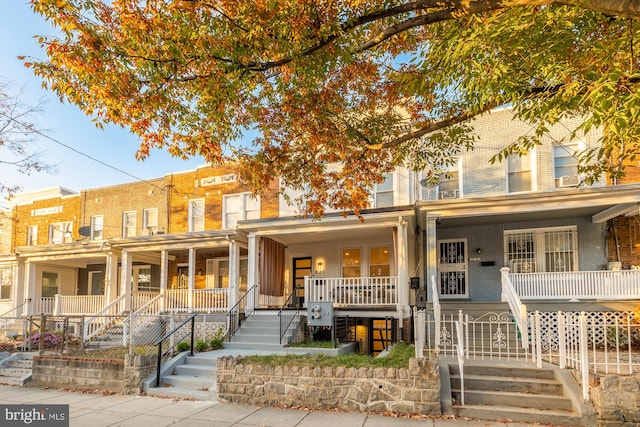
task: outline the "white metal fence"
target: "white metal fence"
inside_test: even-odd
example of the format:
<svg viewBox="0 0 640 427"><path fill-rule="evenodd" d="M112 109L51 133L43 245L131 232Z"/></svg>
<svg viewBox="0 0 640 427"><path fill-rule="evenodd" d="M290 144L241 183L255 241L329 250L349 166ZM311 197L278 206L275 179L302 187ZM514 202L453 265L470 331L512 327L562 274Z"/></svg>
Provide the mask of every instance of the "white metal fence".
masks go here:
<svg viewBox="0 0 640 427"><path fill-rule="evenodd" d="M427 352L434 356L458 358L461 374L464 378L464 360L493 360L528 363L534 363L539 367L545 362L576 370L582 383L584 400L589 400L589 373L640 374L640 313L626 312L535 312L528 315L526 328L519 327L511 313L488 313L475 318L461 311L456 315L442 315L438 320L430 313L415 313L416 338L425 341L416 344L416 349L423 347L425 351L415 351L419 358Z"/></svg>

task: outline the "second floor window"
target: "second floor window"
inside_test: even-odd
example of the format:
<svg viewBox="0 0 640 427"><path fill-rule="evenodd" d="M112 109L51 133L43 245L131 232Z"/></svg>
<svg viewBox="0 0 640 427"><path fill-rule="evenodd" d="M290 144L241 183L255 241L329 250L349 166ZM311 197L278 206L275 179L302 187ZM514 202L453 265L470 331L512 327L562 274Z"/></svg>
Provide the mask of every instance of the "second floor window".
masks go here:
<svg viewBox="0 0 640 427"><path fill-rule="evenodd" d="M145 209L143 212L143 234L149 235L153 235L157 233L158 227L158 211L157 207L152 209Z"/></svg>
<svg viewBox="0 0 640 427"><path fill-rule="evenodd" d="M136 237L136 211L128 211L123 213L123 228L122 237Z"/></svg>
<svg viewBox="0 0 640 427"><path fill-rule="evenodd" d="M204 220L205 218L205 203L204 199L195 199L189 201L189 213L188 232L203 231L205 228Z"/></svg>
<svg viewBox="0 0 640 427"><path fill-rule="evenodd" d="M532 166L531 153L527 153L526 155L512 154L507 157L508 191L510 193L524 192L533 190Z"/></svg>
<svg viewBox="0 0 640 427"><path fill-rule="evenodd" d="M556 145L553 147L554 157L554 169L555 187L571 187L579 185L578 168L578 162L576 154L578 148L578 144L569 144L567 145Z"/></svg>
<svg viewBox="0 0 640 427"><path fill-rule="evenodd" d="M444 173L440 176L439 183L439 188L438 199L459 198L459 173L457 168L453 168L449 171Z"/></svg>
<svg viewBox="0 0 640 427"><path fill-rule="evenodd" d="M37 225L33 225L28 227L27 232L27 243L26 241L27 246L36 246L37 244L38 230L38 226Z"/></svg>
<svg viewBox="0 0 640 427"><path fill-rule="evenodd" d="M54 223L50 224L49 229L49 244L57 244L68 243L72 242L72 221L62 222Z"/></svg>
<svg viewBox="0 0 640 427"><path fill-rule="evenodd" d="M227 229L236 227L238 221L249 219L260 219L260 197L252 197L251 193L240 193L242 194L227 195L223 196L223 228Z"/></svg>
<svg viewBox="0 0 640 427"><path fill-rule="evenodd" d="M375 207L378 208L386 207L390 207L394 205L394 194L393 190L394 186L393 173L384 174L384 182L376 185L375 200Z"/></svg>
<svg viewBox="0 0 640 427"><path fill-rule="evenodd" d="M103 215L97 215L91 217L91 231L90 229L91 236L91 240L103 240Z"/></svg>

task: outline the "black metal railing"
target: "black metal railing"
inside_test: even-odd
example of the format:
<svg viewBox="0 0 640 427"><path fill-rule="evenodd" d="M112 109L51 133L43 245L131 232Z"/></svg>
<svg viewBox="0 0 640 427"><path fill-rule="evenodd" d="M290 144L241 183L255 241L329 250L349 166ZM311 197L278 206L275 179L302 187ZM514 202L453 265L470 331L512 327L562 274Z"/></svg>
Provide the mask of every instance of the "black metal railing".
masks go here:
<svg viewBox="0 0 640 427"><path fill-rule="evenodd" d="M156 375L156 382L155 387L159 387L160 383L161 369L162 357L166 354L173 350L174 345L172 345L164 354L162 350L162 343L166 340L171 337L185 325L189 322L191 322L190 331L177 339L175 345L180 342L186 337L190 335L190 355L193 356L194 346L194 340L195 318L198 314L194 313L178 325L164 335L164 336L153 344L158 347Z"/></svg>
<svg viewBox="0 0 640 427"><path fill-rule="evenodd" d="M295 311L285 311L286 308L291 305L293 299L294 293L291 293L279 310L278 315L280 322L280 344L282 344L282 341L292 324L295 319L299 316L300 309L298 306Z"/></svg>
<svg viewBox="0 0 640 427"><path fill-rule="evenodd" d="M258 286L254 285L238 300L234 306L230 308L227 314L227 342L230 342L231 338L238 331L240 324L240 307L250 308L246 312L247 315L251 315L255 310L255 292ZM247 304L249 298L253 298L253 304Z"/></svg>

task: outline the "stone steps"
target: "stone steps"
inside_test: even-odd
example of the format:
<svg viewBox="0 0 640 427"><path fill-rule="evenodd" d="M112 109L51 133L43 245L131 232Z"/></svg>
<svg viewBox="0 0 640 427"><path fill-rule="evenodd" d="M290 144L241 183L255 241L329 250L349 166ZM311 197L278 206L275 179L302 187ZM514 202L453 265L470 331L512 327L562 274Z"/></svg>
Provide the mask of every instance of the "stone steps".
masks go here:
<svg viewBox="0 0 640 427"><path fill-rule="evenodd" d="M491 361L477 362L466 361L464 367L464 405L462 405L462 377L456 362L449 365L443 371L450 378L441 380L449 384L453 406L446 404L442 407L449 407L451 412L457 416L493 420L507 420L519 422L531 422L572 426L588 426L595 425L595 416L591 408L576 404L578 400L571 393L578 390L577 384L568 384L566 376L559 375L556 367L551 367L539 369L532 365Z"/></svg>
<svg viewBox="0 0 640 427"><path fill-rule="evenodd" d="M0 384L13 385L17 385L22 386L31 380L32 376L32 353L16 353L0 361Z"/></svg>
<svg viewBox="0 0 640 427"><path fill-rule="evenodd" d="M159 387L154 387L155 383L143 386L143 390L147 392L147 394L167 397L190 398L197 400L217 400L216 385L216 359L211 357L202 357L197 355L191 356L186 355L176 359L166 373L162 374Z"/></svg>

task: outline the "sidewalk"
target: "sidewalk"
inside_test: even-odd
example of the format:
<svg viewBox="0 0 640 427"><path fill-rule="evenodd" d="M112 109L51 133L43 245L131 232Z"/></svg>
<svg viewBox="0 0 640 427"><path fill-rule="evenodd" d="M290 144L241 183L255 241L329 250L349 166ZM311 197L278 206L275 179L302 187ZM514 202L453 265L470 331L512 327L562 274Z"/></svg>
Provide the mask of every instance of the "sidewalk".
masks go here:
<svg viewBox="0 0 640 427"><path fill-rule="evenodd" d="M360 413L343 413L337 412L271 408L221 403L213 401L197 401L177 400L140 396L102 395L96 394L0 385L0 404L70 404L70 427L103 427L112 426L161 427L165 426L214 427L232 426L239 427L259 426L264 427L332 427L339 426L350 427L354 426L367 427L438 427L475 426L498 427L532 426L528 424L458 419L412 419Z"/></svg>

